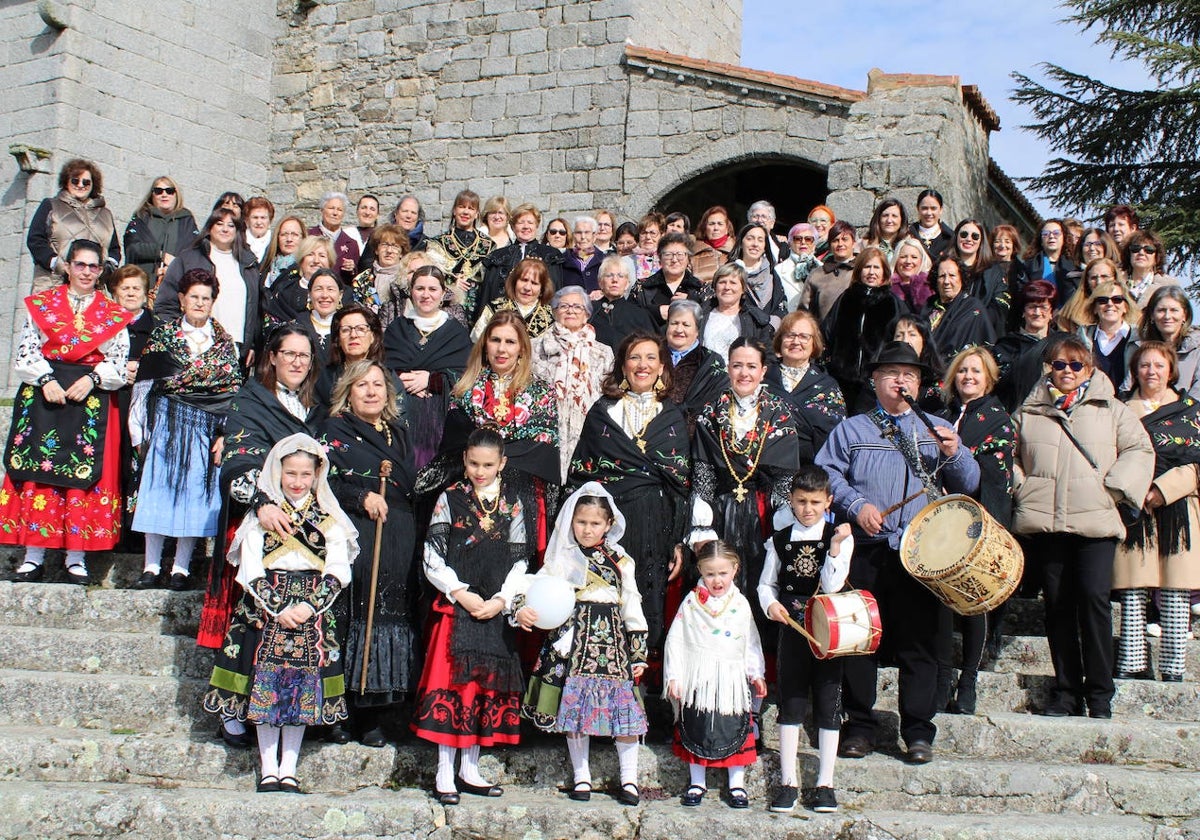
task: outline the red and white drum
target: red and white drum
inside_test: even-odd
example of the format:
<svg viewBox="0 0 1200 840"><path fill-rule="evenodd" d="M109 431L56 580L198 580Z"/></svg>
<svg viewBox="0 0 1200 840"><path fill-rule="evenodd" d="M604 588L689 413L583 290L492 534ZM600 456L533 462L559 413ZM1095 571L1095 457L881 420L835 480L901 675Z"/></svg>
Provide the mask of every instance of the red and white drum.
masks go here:
<svg viewBox="0 0 1200 840"><path fill-rule="evenodd" d="M805 627L811 637L809 641L813 655L820 660L849 655L867 655L875 653L879 646L882 634L880 614L876 598L867 590L851 590L839 593L814 595L808 602L805 613Z"/></svg>

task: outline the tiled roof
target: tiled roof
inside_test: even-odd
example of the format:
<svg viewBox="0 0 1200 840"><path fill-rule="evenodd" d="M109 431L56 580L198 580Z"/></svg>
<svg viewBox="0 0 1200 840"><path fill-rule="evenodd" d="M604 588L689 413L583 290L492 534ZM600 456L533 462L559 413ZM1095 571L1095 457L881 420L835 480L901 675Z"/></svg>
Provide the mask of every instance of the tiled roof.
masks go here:
<svg viewBox="0 0 1200 840"><path fill-rule="evenodd" d="M1023 192L1003 170L995 160L989 157L988 170L988 177L998 189L1002 190L1013 203L1036 225L1040 225L1042 220L1041 215L1031 203Z"/></svg>
<svg viewBox="0 0 1200 840"><path fill-rule="evenodd" d="M722 62L715 62L643 47L627 44L625 50L628 59L713 76L717 76L743 83L785 90L843 102L850 104L861 100L867 96L864 92L765 71L756 70Z"/></svg>

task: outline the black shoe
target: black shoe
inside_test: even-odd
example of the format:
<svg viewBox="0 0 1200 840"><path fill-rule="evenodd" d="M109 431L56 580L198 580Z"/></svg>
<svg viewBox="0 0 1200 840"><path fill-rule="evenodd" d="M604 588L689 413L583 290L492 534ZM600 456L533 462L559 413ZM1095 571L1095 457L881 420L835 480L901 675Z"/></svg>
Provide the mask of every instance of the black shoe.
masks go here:
<svg viewBox="0 0 1200 840"><path fill-rule="evenodd" d="M919 740L911 743L908 747L905 756L905 762L912 764L926 764L932 761L934 756L934 751L932 746L928 741Z"/></svg>
<svg viewBox="0 0 1200 840"><path fill-rule="evenodd" d="M382 727L377 726L363 733L360 739L360 743L364 746L374 748L381 748L386 746L387 742L386 734Z"/></svg>
<svg viewBox="0 0 1200 840"><path fill-rule="evenodd" d="M700 805L707 791L706 788L695 785L690 785L681 798L681 804L686 807L694 807Z"/></svg>
<svg viewBox="0 0 1200 840"><path fill-rule="evenodd" d="M619 803L629 806L637 806L640 802L640 791L637 785L633 783L624 783L616 794L616 798Z"/></svg>
<svg viewBox="0 0 1200 840"><path fill-rule="evenodd" d="M76 585L87 586L91 583L85 567L77 564L66 568L66 577L69 582Z"/></svg>
<svg viewBox="0 0 1200 840"><path fill-rule="evenodd" d="M457 791L447 792L439 791L435 789L434 794L435 799L442 805L458 805L460 802L460 796Z"/></svg>
<svg viewBox="0 0 1200 840"><path fill-rule="evenodd" d="M838 804L833 787L823 786L814 789L810 802L810 806L813 811L817 813L836 813L838 810Z"/></svg>
<svg viewBox="0 0 1200 840"><path fill-rule="evenodd" d="M744 788L731 788L728 793L728 803L730 808L737 809L745 809L749 808L749 800L748 795Z"/></svg>
<svg viewBox="0 0 1200 840"><path fill-rule="evenodd" d="M859 759L868 756L873 750L873 746L869 739L863 736L852 735L841 742L838 752L839 756L845 758Z"/></svg>
<svg viewBox="0 0 1200 840"><path fill-rule="evenodd" d="M228 746L239 749L248 749L252 747L256 741L256 739L249 730L239 734L230 733L222 723L217 729L216 736Z"/></svg>
<svg viewBox="0 0 1200 840"><path fill-rule="evenodd" d="M470 784L465 781L459 776L456 780L456 785L461 792L473 795L487 797L499 797L503 795L503 788L499 785L476 785Z"/></svg>
<svg viewBox="0 0 1200 840"><path fill-rule="evenodd" d="M768 811L779 813L789 813L793 811L796 805L798 797L798 790L796 786L783 785L778 788L775 795L768 806Z"/></svg>
<svg viewBox="0 0 1200 840"><path fill-rule="evenodd" d="M1088 711L1088 717L1095 719L1102 719L1107 720L1113 718L1111 706L1107 704L1101 705L1090 705Z"/></svg>
<svg viewBox="0 0 1200 840"><path fill-rule="evenodd" d="M955 698L951 701L949 711L954 714L969 715L974 715L976 710L977 701L976 688L975 683L967 685L960 684Z"/></svg>
<svg viewBox="0 0 1200 840"><path fill-rule="evenodd" d="M138 579L134 583L131 588L135 590L146 590L157 589L159 582L159 574L145 570Z"/></svg>
<svg viewBox="0 0 1200 840"><path fill-rule="evenodd" d="M585 802L590 801L592 788L590 783L586 782L578 782L567 792L568 798L574 801Z"/></svg>
<svg viewBox="0 0 1200 840"><path fill-rule="evenodd" d="M1079 705L1065 700L1059 699L1050 702L1042 708L1040 714L1044 716L1055 717L1059 717L1078 716L1082 713Z"/></svg>
<svg viewBox="0 0 1200 840"><path fill-rule="evenodd" d="M1152 681L1154 679L1152 671L1148 667L1139 671L1127 671L1119 670L1114 673L1114 678L1122 680L1148 680Z"/></svg>
<svg viewBox="0 0 1200 840"><path fill-rule="evenodd" d="M261 777L256 786L256 792L262 793L267 792L278 792L281 790L280 781L276 776L269 775Z"/></svg>
<svg viewBox="0 0 1200 840"><path fill-rule="evenodd" d="M17 571L13 576L12 580L15 582L39 582L43 580L45 573L44 564L35 566L25 571Z"/></svg>
<svg viewBox="0 0 1200 840"><path fill-rule="evenodd" d="M167 586L169 590L178 592L187 591L190 587L191 578L189 574L181 573L172 573L169 579Z"/></svg>
<svg viewBox="0 0 1200 840"><path fill-rule="evenodd" d="M1161 673L1161 682L1183 682L1183 674L1173 674Z"/></svg>
<svg viewBox="0 0 1200 840"><path fill-rule="evenodd" d="M325 741L330 743L339 744L348 744L352 739L351 733L340 723L332 726L325 735Z"/></svg>
<svg viewBox="0 0 1200 840"><path fill-rule="evenodd" d="M303 793L296 778L291 775L280 778L278 785L280 791L286 793L299 794Z"/></svg>

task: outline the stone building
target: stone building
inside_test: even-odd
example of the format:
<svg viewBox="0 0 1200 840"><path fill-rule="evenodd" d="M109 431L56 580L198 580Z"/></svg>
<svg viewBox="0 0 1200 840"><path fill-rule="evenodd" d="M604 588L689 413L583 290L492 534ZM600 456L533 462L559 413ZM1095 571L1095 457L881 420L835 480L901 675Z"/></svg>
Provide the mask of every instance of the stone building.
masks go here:
<svg viewBox="0 0 1200 840"><path fill-rule="evenodd" d="M13 154L3 161L4 200L0 220L0 328L12 331L33 272L24 244L24 228L66 158L92 157L104 170L108 203L123 225L158 173L179 179L190 207L201 221L219 192L265 193L280 207L312 211L320 194L330 189L380 194L386 207L405 191L422 199L431 231L442 230L452 196L462 188L534 202L552 215L608 208L629 219L663 206L698 216L709 203L725 203L737 215L758 197L772 200L785 222L824 201L853 223L864 226L877 199L893 194L911 205L920 189L933 184L945 195L950 220L971 214L989 223L1007 219L1030 231L1038 215L988 156L988 138L999 122L979 91L954 77L870 74L864 92L740 67L740 0L243 0L176 0L151 7L133 0L44 0L0 5L0 88L7 93L0 120ZM9 347L0 347L0 370L7 371Z"/></svg>

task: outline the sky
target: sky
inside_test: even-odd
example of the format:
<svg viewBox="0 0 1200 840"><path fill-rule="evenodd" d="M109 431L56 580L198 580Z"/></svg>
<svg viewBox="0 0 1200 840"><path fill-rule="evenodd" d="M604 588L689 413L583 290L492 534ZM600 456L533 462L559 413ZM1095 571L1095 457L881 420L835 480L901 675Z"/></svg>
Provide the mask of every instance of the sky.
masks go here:
<svg viewBox="0 0 1200 840"><path fill-rule="evenodd" d="M1142 90L1153 84L1140 64L1115 61L1108 47L1095 45L1095 31L1083 32L1077 25L1060 22L1070 11L1049 0L1020 0L1003 3L996 0L923 0L919 3L831 0L820 5L786 0L744 0L742 65L865 91L868 71L876 66L888 73L920 73L959 76L962 84L975 84L1000 117L1001 130L991 135L991 155L1011 178L1038 175L1052 154L1042 141L1019 126L1033 121L1030 112L1008 99L1015 84L1010 75L1014 70L1044 80L1037 65L1048 61L1119 87ZM1059 215L1059 210L1032 192L1025 193L1044 216Z"/></svg>

